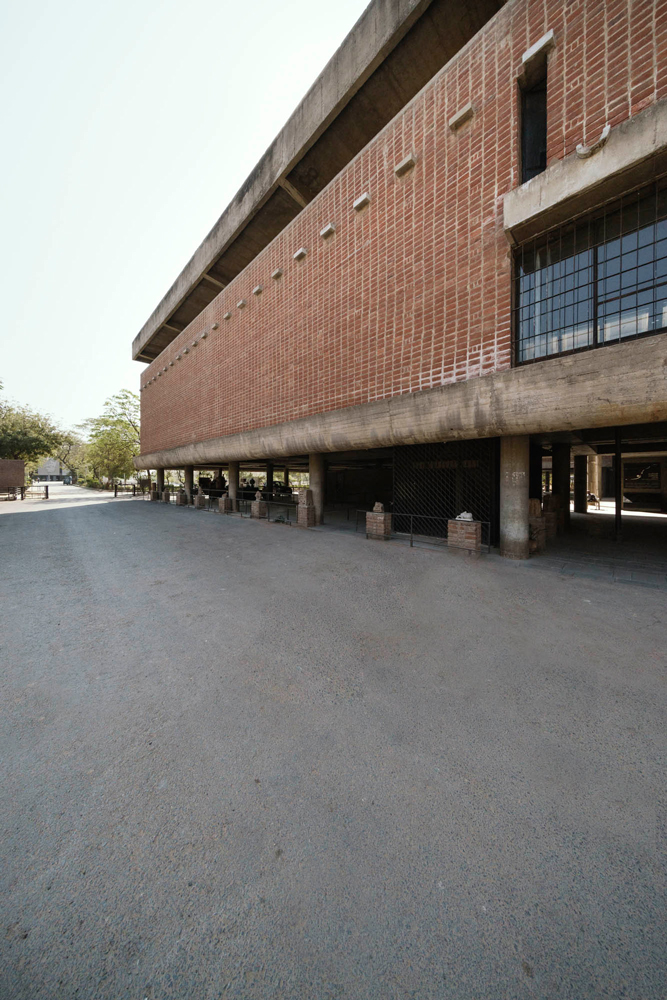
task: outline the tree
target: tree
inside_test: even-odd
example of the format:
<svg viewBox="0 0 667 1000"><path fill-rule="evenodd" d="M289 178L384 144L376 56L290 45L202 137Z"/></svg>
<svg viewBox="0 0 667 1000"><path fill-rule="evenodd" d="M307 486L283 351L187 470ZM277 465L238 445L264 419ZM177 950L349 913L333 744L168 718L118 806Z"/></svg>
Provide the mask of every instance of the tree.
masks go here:
<svg viewBox="0 0 667 1000"><path fill-rule="evenodd" d="M54 454L67 436L53 422L50 417L31 410L27 407L13 405L0 401L0 459L19 459L28 462L34 462L44 457Z"/></svg>
<svg viewBox="0 0 667 1000"><path fill-rule="evenodd" d="M69 432L64 435L60 444L54 452L54 456L72 473L73 481L75 481L82 477L86 466L88 462L87 455L87 445L77 433L73 432Z"/></svg>
<svg viewBox="0 0 667 1000"><path fill-rule="evenodd" d="M89 442L86 448L86 461L91 467L97 479L106 478L111 485L118 478L126 478L134 472L132 458L140 452L140 409L138 396L128 390L123 390L105 401L104 411L101 416L89 419L84 426L89 434Z"/></svg>

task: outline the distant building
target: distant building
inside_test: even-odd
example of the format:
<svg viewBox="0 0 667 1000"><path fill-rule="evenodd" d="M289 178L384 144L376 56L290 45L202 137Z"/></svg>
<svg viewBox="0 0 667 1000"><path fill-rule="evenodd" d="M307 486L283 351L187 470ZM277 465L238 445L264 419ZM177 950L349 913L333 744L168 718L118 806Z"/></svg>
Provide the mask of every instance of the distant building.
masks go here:
<svg viewBox="0 0 667 1000"><path fill-rule="evenodd" d="M71 480L71 471L56 458L50 457L42 461L35 473L35 478L40 481L62 482L66 479Z"/></svg>
<svg viewBox="0 0 667 1000"><path fill-rule="evenodd" d="M620 525L620 505L667 511L667 25L663 2L531 0L373 0L134 340L132 357L149 365L141 375L141 450L136 469L183 469L225 469L235 497L240 474L266 466L267 479L308 470L319 522L326 504L363 505L383 500L403 527L420 514L419 530L442 533L441 522L467 510L489 527L490 539L508 558L528 556L530 512L539 511L546 480L567 524L572 466L576 512L586 512L587 492L614 492Z"/></svg>

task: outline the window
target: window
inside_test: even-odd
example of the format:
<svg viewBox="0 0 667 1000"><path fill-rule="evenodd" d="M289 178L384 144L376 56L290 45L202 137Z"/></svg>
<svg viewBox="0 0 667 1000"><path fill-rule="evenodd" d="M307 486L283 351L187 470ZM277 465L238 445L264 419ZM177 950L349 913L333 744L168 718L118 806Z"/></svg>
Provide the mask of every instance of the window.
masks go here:
<svg viewBox="0 0 667 1000"><path fill-rule="evenodd" d="M547 153L547 94L546 65L545 63L544 74L541 80L529 89L521 89L521 169L522 183L526 182L546 169Z"/></svg>
<svg viewBox="0 0 667 1000"><path fill-rule="evenodd" d="M602 345L667 329L667 187L664 182L634 194L594 217L562 227L519 249L515 260L517 284L514 323L517 363Z"/></svg>

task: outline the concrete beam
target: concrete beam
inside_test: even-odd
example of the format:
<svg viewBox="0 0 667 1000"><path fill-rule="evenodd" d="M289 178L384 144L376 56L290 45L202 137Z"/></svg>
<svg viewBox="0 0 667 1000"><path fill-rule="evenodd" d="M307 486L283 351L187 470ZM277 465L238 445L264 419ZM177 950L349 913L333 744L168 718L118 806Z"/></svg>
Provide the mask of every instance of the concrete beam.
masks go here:
<svg viewBox="0 0 667 1000"><path fill-rule="evenodd" d="M258 460L318 452L324 453L430 442L524 434L534 434L667 420L667 333L614 345L560 358L555 358L454 384L315 415L280 424L140 455L134 460L136 469L223 463L231 460Z"/></svg>
<svg viewBox="0 0 667 1000"><path fill-rule="evenodd" d="M519 243L541 232L628 190L635 185L650 181L664 171L667 158L667 98L663 98L613 129L604 145L590 157L582 159L574 153L550 166L543 172L506 195L503 203L504 227L511 242ZM599 136L582 136L582 142L595 143Z"/></svg>
<svg viewBox="0 0 667 1000"><path fill-rule="evenodd" d="M219 219L133 341L132 358L137 359L159 329L177 309L204 274L260 209L286 176L414 24L433 0L374 0L369 5Z"/></svg>

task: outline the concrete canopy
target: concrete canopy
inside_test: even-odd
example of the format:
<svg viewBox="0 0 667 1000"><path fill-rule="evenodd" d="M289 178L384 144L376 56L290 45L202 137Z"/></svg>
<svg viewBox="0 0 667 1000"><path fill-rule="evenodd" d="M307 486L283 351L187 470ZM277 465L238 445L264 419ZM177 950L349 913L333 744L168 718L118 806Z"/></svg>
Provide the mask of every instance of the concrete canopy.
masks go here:
<svg viewBox="0 0 667 1000"><path fill-rule="evenodd" d="M132 355L135 360L152 361L303 209L504 4L503 0L412 0L373 0L326 67L133 341Z"/></svg>

